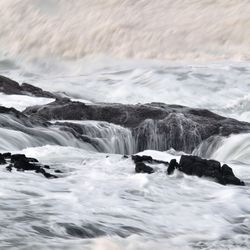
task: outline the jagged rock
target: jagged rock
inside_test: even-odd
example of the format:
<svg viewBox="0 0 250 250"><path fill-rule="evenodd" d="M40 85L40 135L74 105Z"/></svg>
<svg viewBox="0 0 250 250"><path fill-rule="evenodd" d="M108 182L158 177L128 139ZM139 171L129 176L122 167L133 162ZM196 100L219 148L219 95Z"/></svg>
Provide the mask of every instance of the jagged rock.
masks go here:
<svg viewBox="0 0 250 250"><path fill-rule="evenodd" d="M23 161L21 160L25 161L29 161L28 160L24 154L15 154L11 155L11 159L10 157L12 163L18 162L19 161Z"/></svg>
<svg viewBox="0 0 250 250"><path fill-rule="evenodd" d="M32 170L34 171L40 169L41 167L37 165L33 164L28 161L28 159L20 159L16 161L15 161L13 166L15 166L13 167L20 171L32 171Z"/></svg>
<svg viewBox="0 0 250 250"><path fill-rule="evenodd" d="M0 165L2 165L6 164L6 161L3 155L1 153L0 156Z"/></svg>
<svg viewBox="0 0 250 250"><path fill-rule="evenodd" d="M150 174L154 173L154 169L147 165L142 162L138 162L137 164L136 162L135 172L138 173L145 173Z"/></svg>
<svg viewBox="0 0 250 250"><path fill-rule="evenodd" d="M135 162L133 163L146 162L154 164L164 164L168 166L169 164L168 162L160 160L153 159L151 156L143 155L142 156L138 155L132 155L132 160Z"/></svg>
<svg viewBox="0 0 250 250"><path fill-rule="evenodd" d="M132 159L135 163L143 162L145 161L151 163L153 162L153 158L150 156L143 155L143 156L138 155L134 155L133 154Z"/></svg>
<svg viewBox="0 0 250 250"><path fill-rule="evenodd" d="M54 99L58 97L58 96L54 94L47 91L45 91L38 87L25 83L24 83L21 85L20 85L15 81L3 76L0 76L0 92L11 95L15 94L18 95L30 95L38 97L52 98Z"/></svg>
<svg viewBox="0 0 250 250"><path fill-rule="evenodd" d="M221 184L226 185L226 184L241 185L241 186L245 185L243 181L242 181L236 177L235 176L233 172L232 167L231 169L228 165L224 164L222 167L222 174L223 178L221 182Z"/></svg>
<svg viewBox="0 0 250 250"><path fill-rule="evenodd" d="M2 154L5 159L10 159L11 157L11 153L9 152L5 153Z"/></svg>
<svg viewBox="0 0 250 250"><path fill-rule="evenodd" d="M177 163L176 159L172 159L170 162L170 163L167 170L168 175L170 175L174 173L174 170L179 168L179 164Z"/></svg>
<svg viewBox="0 0 250 250"><path fill-rule="evenodd" d="M45 91L42 89L26 83L23 83L21 86L22 92L23 94L27 93L29 96L30 94L37 97L41 97L52 98L54 99L57 98L57 95L54 94L47 91Z"/></svg>
<svg viewBox="0 0 250 250"><path fill-rule="evenodd" d="M7 166L6 169L7 170L10 172L12 171L13 165L11 164Z"/></svg>
<svg viewBox="0 0 250 250"><path fill-rule="evenodd" d="M214 179L219 183L223 185L231 184L236 185L245 186L244 182L237 178L230 167L226 165L221 166L220 162L213 160L209 160L203 159L197 156L186 155L182 155L179 164L174 160L171 161L167 171L169 173L167 174L172 174L175 169L177 169L182 172L188 175L194 175L200 177L209 177Z"/></svg>
<svg viewBox="0 0 250 250"><path fill-rule="evenodd" d="M6 168L10 173L14 167L17 171L34 171L37 173L41 173L44 177L49 178L58 178L57 176L49 173L44 170L46 169L50 169L50 167L46 165L45 166L41 165L37 159L33 158L27 157L23 154L15 154L11 155L11 153L3 153L5 154L0 154L0 162L1 160L1 155L5 161L4 165L5 164L8 162L4 159L9 159L11 164L9 164ZM60 173L62 173L61 170Z"/></svg>

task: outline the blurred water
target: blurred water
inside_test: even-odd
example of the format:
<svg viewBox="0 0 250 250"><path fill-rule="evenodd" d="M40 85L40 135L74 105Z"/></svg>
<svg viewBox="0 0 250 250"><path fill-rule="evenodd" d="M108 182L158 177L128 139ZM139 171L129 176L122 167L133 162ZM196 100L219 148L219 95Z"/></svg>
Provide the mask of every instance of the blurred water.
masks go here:
<svg viewBox="0 0 250 250"><path fill-rule="evenodd" d="M166 176L166 167L162 165L153 166L157 171L154 175L134 174L134 165L130 159L122 158L122 154L135 152L136 143L129 130L116 125L99 122L78 122L88 137L96 142L95 147L73 137L70 133L60 130L56 124L50 128L27 128L7 115L0 115L0 150L26 154L39 159L42 163L63 171L60 179L48 180L36 173L18 172L8 173L3 166L0 170L0 249L91 249L95 250L196 249L250 249L250 191L250 155L249 134L233 135L227 138L210 138L194 150L194 154L228 163L237 175L246 182L246 187L222 186L207 179L184 175L177 172L172 176ZM160 0L150 1L118 0L21 0L0 0L0 74L21 82L27 82L51 91L59 92L83 102L103 102L136 103L161 102L208 109L223 115L250 122L250 63L245 60L250 58L249 12L250 8L249 1L220 1ZM16 108L21 111L29 106L50 103L52 99L0 94L0 105ZM161 136L152 123L144 125L151 130L149 149L158 145L168 145L169 141ZM149 151L142 152L160 160L178 159L182 153L172 149L167 152Z"/></svg>

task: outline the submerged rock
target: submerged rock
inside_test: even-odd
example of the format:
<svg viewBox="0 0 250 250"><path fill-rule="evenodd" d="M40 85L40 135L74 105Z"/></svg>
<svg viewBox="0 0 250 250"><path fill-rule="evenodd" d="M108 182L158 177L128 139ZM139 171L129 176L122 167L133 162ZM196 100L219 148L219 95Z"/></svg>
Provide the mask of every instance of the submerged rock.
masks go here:
<svg viewBox="0 0 250 250"><path fill-rule="evenodd" d="M154 169L142 162L138 162L137 164L136 162L135 172L138 173L145 173L150 174L154 173Z"/></svg>
<svg viewBox="0 0 250 250"><path fill-rule="evenodd" d="M233 171L229 166L225 165L221 166L220 162L213 160L209 160L203 159L197 156L186 155L182 155L179 163L177 163L176 159L171 161L167 171L169 173L167 174L172 174L174 171L176 169L188 175L192 175L200 177L207 177L212 178L219 183L223 185L231 184L236 185L244 186L245 185L243 181L242 181L234 175Z"/></svg>

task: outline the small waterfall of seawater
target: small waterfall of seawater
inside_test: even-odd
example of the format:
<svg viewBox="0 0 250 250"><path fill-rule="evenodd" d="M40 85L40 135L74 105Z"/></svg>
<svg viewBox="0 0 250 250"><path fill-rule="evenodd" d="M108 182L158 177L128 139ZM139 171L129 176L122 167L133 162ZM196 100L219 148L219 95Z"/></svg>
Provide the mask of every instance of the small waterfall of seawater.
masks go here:
<svg viewBox="0 0 250 250"><path fill-rule="evenodd" d="M0 150L3 151L21 150L30 147L37 147L47 145L52 145L69 146L91 150L95 150L92 146L81 141L76 138L71 134L61 130L58 126L45 127L37 126L33 127L33 125L28 123L24 125L21 121L12 116L0 114Z"/></svg>
<svg viewBox="0 0 250 250"><path fill-rule="evenodd" d="M193 150L192 154L195 155L205 158L211 158L216 150L224 145L223 144L224 137L220 136L212 136L207 139L203 141Z"/></svg>
<svg viewBox="0 0 250 250"><path fill-rule="evenodd" d="M179 151L184 151L190 154L194 148L201 143L202 140L201 133L198 129L197 125L191 120L185 117L181 114L172 114L168 115L164 120L155 120L149 119L145 120L142 124L133 131L137 147L137 151L142 151L146 149L151 149L155 150L164 151L173 148Z"/></svg>
<svg viewBox="0 0 250 250"><path fill-rule="evenodd" d="M249 154L250 150L250 134L233 135L229 137L214 136L202 141L201 130L197 128L196 123L180 114L171 114L163 120L155 120L147 119L136 128L132 130L118 125L105 122L95 121L58 121L48 127L35 127L30 123L24 123L12 115L1 114L0 119L0 151L11 150L21 150L25 148L51 145L70 146L98 152L116 154L132 154L149 149L161 151L165 151L172 148L178 151L182 151L206 158L213 158L222 160L246 160L250 162Z"/></svg>
<svg viewBox="0 0 250 250"><path fill-rule="evenodd" d="M136 148L135 141L130 130L121 126L105 122L93 121L74 121L70 122L64 122L63 124L67 126L71 127L80 134L85 136L91 143L95 147L97 151L106 153L121 154L132 154L136 152ZM61 122L57 122L57 124L62 124Z"/></svg>
<svg viewBox="0 0 250 250"><path fill-rule="evenodd" d="M163 120L158 121L147 119L136 128L131 130L118 125L105 122L95 121L57 121L52 126L46 127L33 128L32 124L24 124L13 116L5 115L0 115L0 135L0 150L18 150L26 148L47 145L53 145L70 146L92 150L99 152L117 154L131 154L148 149L163 151L169 150L171 148L189 153L202 142L200 132L197 128L195 123L179 114L171 114Z"/></svg>
<svg viewBox="0 0 250 250"><path fill-rule="evenodd" d="M174 148L175 150L182 151L189 153L202 142L201 130L195 122L181 114L171 114L162 120L156 120L148 119L144 121L137 127L133 129L125 128L121 126L105 122L95 121L70 121L58 122L56 123L67 126L72 128L79 133L87 138L96 149L100 152L126 154L131 154L149 149L161 151L165 151Z"/></svg>
<svg viewBox="0 0 250 250"><path fill-rule="evenodd" d="M250 133L244 134L233 134L227 137L217 136L213 136L204 141L198 146L193 150L192 154L205 158L212 159L216 159L223 162L230 162L230 161L243 163L250 164Z"/></svg>

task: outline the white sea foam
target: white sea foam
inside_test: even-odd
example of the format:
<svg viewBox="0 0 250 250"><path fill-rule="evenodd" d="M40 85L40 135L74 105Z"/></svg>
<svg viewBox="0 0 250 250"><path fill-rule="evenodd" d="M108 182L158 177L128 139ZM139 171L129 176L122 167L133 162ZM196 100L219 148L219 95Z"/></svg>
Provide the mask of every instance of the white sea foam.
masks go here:
<svg viewBox="0 0 250 250"><path fill-rule="evenodd" d="M250 121L250 67L249 62L236 63L231 61L250 59L250 5L248 0L228 0L222 1L198 0L150 0L0 0L0 73L22 82L27 82L51 91L60 91L77 100L85 102L110 102L133 103L161 102L209 109L225 116ZM133 153L134 143L128 130L115 125L90 121L78 122L86 127L85 134L100 143L102 154L87 143L78 140L65 131L60 131L56 125L49 128L26 128L8 116L0 115L0 152L23 153L51 166L51 171L58 168L64 172L58 180L48 180L34 172L7 172L4 165L0 170L0 210L0 249L88 249L95 250L208 249L250 249L249 235L250 231L250 191L250 153L249 134L233 135L227 138L210 138L194 150L195 154L227 163L232 167L236 175L246 182L247 187L222 186L208 179L185 175L177 171L171 176L166 176L166 168L163 164L155 165L156 171L153 175L135 174L133 162L119 154L115 155L107 153ZM22 110L28 106L48 103L51 99L0 94L0 104ZM182 152L177 152L172 149L167 152L148 150L140 153L161 160L169 161L175 157L178 161ZM151 139L151 149L157 143L162 143L163 138L156 134ZM207 62L231 59L220 63ZM173 60L187 62L182 64Z"/></svg>
<svg viewBox="0 0 250 250"><path fill-rule="evenodd" d="M0 93L0 106L9 107L9 108L12 107L20 111L22 111L28 107L30 106L39 105L44 105L49 103L53 101L54 99L49 98L35 97L23 95L7 95Z"/></svg>
<svg viewBox="0 0 250 250"><path fill-rule="evenodd" d="M222 186L209 180L177 173L172 176L166 176L166 167L162 165L157 165L157 173L152 175L134 174L134 164L131 159L125 159L120 155L111 155L91 153L85 150L72 147L47 146L35 148L28 148L20 152L31 157L35 157L45 164L50 164L53 169L62 169L64 173L62 178L53 181L44 179L39 174L16 172L11 174L1 170L1 181L2 185L1 196L3 212L0 217L1 223L0 247L4 246L5 242L10 241L9 246L18 249L21 236L23 249L35 247L39 249L117 249L121 250L156 249L195 249L199 247L203 249L238 249L249 249L249 187ZM168 160L176 157L165 152L149 151L141 152L157 159ZM245 168L241 174L245 176L245 180L250 181L249 168ZM87 233L95 238L91 239L85 239ZM237 171L238 165L232 165L233 169ZM14 226L7 221L15 222Z"/></svg>

